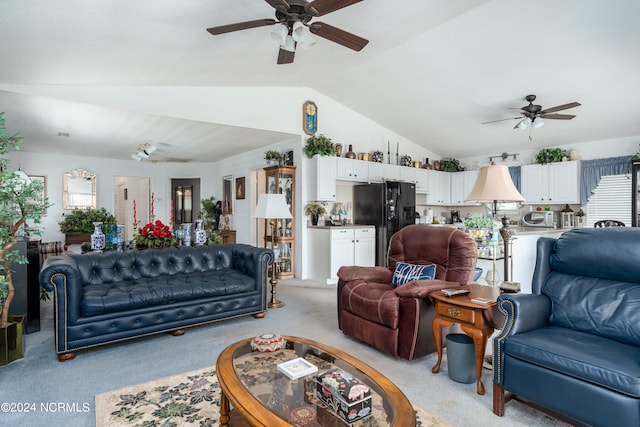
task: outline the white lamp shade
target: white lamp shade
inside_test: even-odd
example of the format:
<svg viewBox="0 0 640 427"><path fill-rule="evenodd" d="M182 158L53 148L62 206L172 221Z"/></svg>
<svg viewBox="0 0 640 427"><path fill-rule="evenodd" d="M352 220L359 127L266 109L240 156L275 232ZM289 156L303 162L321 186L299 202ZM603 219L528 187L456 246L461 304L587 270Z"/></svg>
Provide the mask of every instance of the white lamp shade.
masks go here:
<svg viewBox="0 0 640 427"><path fill-rule="evenodd" d="M524 201L523 197L518 191L514 185L506 165L491 165L480 168L479 173L473 188L465 200L468 202L482 202L505 201Z"/></svg>
<svg viewBox="0 0 640 427"><path fill-rule="evenodd" d="M310 31L302 22L298 21L293 24L292 37L296 42L305 43L310 36Z"/></svg>
<svg viewBox="0 0 640 427"><path fill-rule="evenodd" d="M517 127L521 129L525 129L531 125L531 120L529 117L525 117L518 123Z"/></svg>
<svg viewBox="0 0 640 427"><path fill-rule="evenodd" d="M144 152L148 155L149 155L156 151L158 147L152 144L147 144L147 145L144 150Z"/></svg>
<svg viewBox="0 0 640 427"><path fill-rule="evenodd" d="M284 45L288 34L288 26L283 24L276 27L276 28L271 34L272 39L280 46Z"/></svg>
<svg viewBox="0 0 640 427"><path fill-rule="evenodd" d="M283 194L260 194L258 201L253 217L258 218L272 219L283 218L289 219L293 217L290 212L285 198Z"/></svg>
<svg viewBox="0 0 640 427"><path fill-rule="evenodd" d="M545 124L545 122L543 119L539 118L538 118L534 120L532 124L532 127L537 129Z"/></svg>
<svg viewBox="0 0 640 427"><path fill-rule="evenodd" d="M292 36L288 35L287 34L286 39L284 45L281 46L282 49L291 52L295 53L296 48L296 44Z"/></svg>

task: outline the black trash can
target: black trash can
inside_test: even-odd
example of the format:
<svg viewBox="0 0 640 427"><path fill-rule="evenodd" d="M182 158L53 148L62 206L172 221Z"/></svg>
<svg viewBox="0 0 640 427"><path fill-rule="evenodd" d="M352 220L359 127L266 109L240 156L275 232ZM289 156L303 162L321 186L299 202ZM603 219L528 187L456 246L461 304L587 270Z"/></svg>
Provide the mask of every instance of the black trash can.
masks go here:
<svg viewBox="0 0 640 427"><path fill-rule="evenodd" d="M465 334L457 333L450 333L446 337L448 372L449 377L456 382L465 383L472 383L476 381L475 352L473 340Z"/></svg>

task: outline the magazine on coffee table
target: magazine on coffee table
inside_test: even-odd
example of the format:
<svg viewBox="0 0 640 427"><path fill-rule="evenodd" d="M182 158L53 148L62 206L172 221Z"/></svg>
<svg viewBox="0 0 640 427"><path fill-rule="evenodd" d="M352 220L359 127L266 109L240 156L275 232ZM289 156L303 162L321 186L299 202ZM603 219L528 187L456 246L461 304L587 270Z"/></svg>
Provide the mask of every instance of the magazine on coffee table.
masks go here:
<svg viewBox="0 0 640 427"><path fill-rule="evenodd" d="M296 379L313 374L317 373L318 369L317 367L303 358L300 357L286 362L283 362L277 365L277 369L291 379Z"/></svg>

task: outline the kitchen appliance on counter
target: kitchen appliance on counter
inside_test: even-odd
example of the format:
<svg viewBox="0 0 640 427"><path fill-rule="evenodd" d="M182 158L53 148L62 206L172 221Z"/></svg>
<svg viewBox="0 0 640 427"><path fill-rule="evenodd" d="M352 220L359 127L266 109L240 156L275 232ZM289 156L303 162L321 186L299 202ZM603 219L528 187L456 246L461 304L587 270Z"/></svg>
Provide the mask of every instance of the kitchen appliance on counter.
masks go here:
<svg viewBox="0 0 640 427"><path fill-rule="evenodd" d="M522 219L521 217L522 226L529 227L535 227L554 228L558 226L560 217L560 213L556 211L531 211L523 214Z"/></svg>
<svg viewBox="0 0 640 427"><path fill-rule="evenodd" d="M458 210L451 210L451 223L454 224L461 222L460 213L460 211Z"/></svg>
<svg viewBox="0 0 640 427"><path fill-rule="evenodd" d="M388 243L392 235L407 225L415 224L415 184L411 183L387 181L383 183L377 183L354 186L353 202L354 206L353 215L354 224L376 226L376 266L386 266L386 259Z"/></svg>

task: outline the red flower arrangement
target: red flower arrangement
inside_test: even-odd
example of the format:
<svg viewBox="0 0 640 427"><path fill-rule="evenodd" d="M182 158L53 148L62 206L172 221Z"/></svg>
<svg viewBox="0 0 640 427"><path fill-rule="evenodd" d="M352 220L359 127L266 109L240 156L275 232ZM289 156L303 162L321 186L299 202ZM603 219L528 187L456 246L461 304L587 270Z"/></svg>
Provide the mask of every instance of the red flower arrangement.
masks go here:
<svg viewBox="0 0 640 427"><path fill-rule="evenodd" d="M137 247L160 248L160 247L173 246L177 245L178 241L174 236L168 225L163 224L159 219L154 222L150 222L143 227L138 229L138 232L135 237L135 242Z"/></svg>

